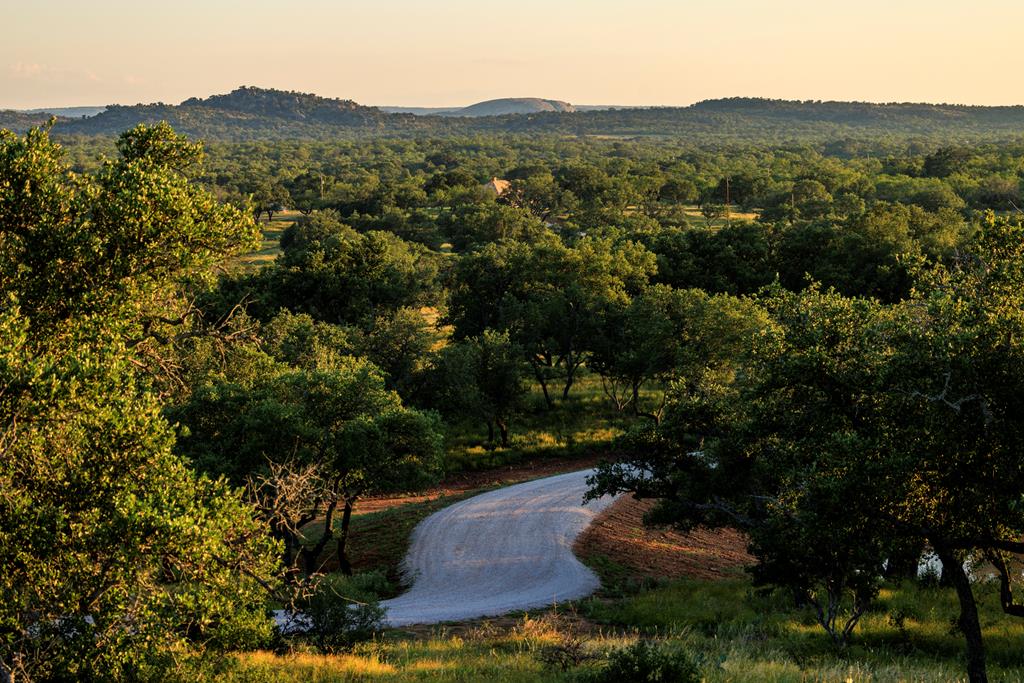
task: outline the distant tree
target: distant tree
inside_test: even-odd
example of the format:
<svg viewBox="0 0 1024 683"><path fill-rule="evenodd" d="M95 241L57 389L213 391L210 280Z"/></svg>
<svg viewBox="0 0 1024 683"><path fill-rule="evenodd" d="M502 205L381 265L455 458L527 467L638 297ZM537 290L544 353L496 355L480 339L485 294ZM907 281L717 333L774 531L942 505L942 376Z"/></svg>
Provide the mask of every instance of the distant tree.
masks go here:
<svg viewBox="0 0 1024 683"><path fill-rule="evenodd" d="M979 209L1018 209L1022 207L1021 180L1015 176L992 175L981 180L977 188L974 203Z"/></svg>
<svg viewBox="0 0 1024 683"><path fill-rule="evenodd" d="M831 210L833 199L823 184L817 180L805 179L795 183L791 192L791 200L799 218L814 219L826 216Z"/></svg>
<svg viewBox="0 0 1024 683"><path fill-rule="evenodd" d="M312 211L324 207L335 180L321 172L307 171L296 176L284 185L289 197L295 208L305 215L309 215Z"/></svg>
<svg viewBox="0 0 1024 683"><path fill-rule="evenodd" d="M700 197L699 190L693 181L685 178L670 178L661 186L658 192L658 197L661 201L679 204L692 204L698 201Z"/></svg>
<svg viewBox="0 0 1024 683"><path fill-rule="evenodd" d="M772 282L778 271L774 253L775 239L772 229L762 224L737 223L717 230L701 229L665 229L642 238L646 246L657 255L658 267L653 279L657 282L681 289L699 288L712 293L751 294Z"/></svg>
<svg viewBox="0 0 1024 683"><path fill-rule="evenodd" d="M510 187L500 196L499 201L521 209L526 209L542 221L548 221L559 211L570 207L553 176L549 171L545 169L543 173L532 173L525 177L511 180Z"/></svg>
<svg viewBox="0 0 1024 683"><path fill-rule="evenodd" d="M468 169L461 167L457 167L451 170L436 173L425 182L423 189L429 194L435 195L442 191L450 190L455 188L468 189L476 189L481 183Z"/></svg>
<svg viewBox="0 0 1024 683"><path fill-rule="evenodd" d="M964 148L945 146L924 157L923 168L924 175L936 178L944 178L959 172L965 168L971 157L970 151Z"/></svg>
<svg viewBox="0 0 1024 683"><path fill-rule="evenodd" d="M630 405L634 414L649 417L657 423L662 419L666 400L671 392L697 392L706 381L718 381L719 376L729 374L740 362L753 337L766 323L763 314L749 302L724 295L711 296L700 290L675 290L663 285L654 285L628 302L605 312L588 366L601 375L604 390L620 411ZM651 384L660 394L659 400L648 409L643 405L641 390Z"/></svg>
<svg viewBox="0 0 1024 683"><path fill-rule="evenodd" d="M269 320L282 308L298 313L307 313L317 320L337 324L369 325L375 317L403 307L424 305L436 297L437 261L425 247L408 243L390 234L382 232L358 233L341 222L334 211L324 211L303 217L285 231L281 239L282 254L273 265L256 272L225 278L218 296L211 297L209 309L223 311L245 300L251 313L262 320Z"/></svg>
<svg viewBox="0 0 1024 683"><path fill-rule="evenodd" d="M489 443L494 444L496 426L503 448L509 445L510 423L521 408L526 389L524 382L524 363L521 350L510 341L508 334L485 330L482 335L456 342L445 347L439 355L432 373L431 390L434 404L452 419L456 420L471 416L486 423Z"/></svg>
<svg viewBox="0 0 1024 683"><path fill-rule="evenodd" d="M722 218L726 212L726 208L724 204L713 203L705 201L700 205L701 213L705 220L706 227L711 228L714 222Z"/></svg>
<svg viewBox="0 0 1024 683"><path fill-rule="evenodd" d="M251 190L250 199L257 219L265 212L268 222L272 220L274 214L286 208L291 202L291 198L287 189L281 182L266 180L260 182Z"/></svg>
<svg viewBox="0 0 1024 683"><path fill-rule="evenodd" d="M365 331L358 339L356 349L358 354L366 357L384 372L387 387L396 391L405 399L409 399L416 393L422 372L426 367L430 352L435 343L435 330L429 325L420 311L409 308L398 308L395 312L376 317L371 328Z"/></svg>
<svg viewBox="0 0 1024 683"><path fill-rule="evenodd" d="M555 174L555 178L563 189L586 205L597 205L605 199L612 188L612 182L607 173L593 165L582 163L574 163L559 168Z"/></svg>
<svg viewBox="0 0 1024 683"><path fill-rule="evenodd" d="M444 228L454 248L460 251L505 239L527 242L533 241L547 232L544 224L529 211L506 205L491 203L461 205L444 219Z"/></svg>
<svg viewBox="0 0 1024 683"><path fill-rule="evenodd" d="M564 382L562 397L567 398L580 368L585 361L597 328L600 314L612 301L627 301L629 294L642 290L655 268L654 256L640 245L632 242L615 243L612 239L583 238L571 248L552 235L529 246L516 242L495 244L464 257L457 266L449 304L449 319L454 325L456 338L475 336L490 328L509 332L513 341L522 348L550 407L552 403L548 385L555 370L560 368Z"/></svg>
<svg viewBox="0 0 1024 683"><path fill-rule="evenodd" d="M866 202L859 196L853 193L847 192L837 196L834 203L833 208L837 215L843 218L853 217L862 214L866 209Z"/></svg>

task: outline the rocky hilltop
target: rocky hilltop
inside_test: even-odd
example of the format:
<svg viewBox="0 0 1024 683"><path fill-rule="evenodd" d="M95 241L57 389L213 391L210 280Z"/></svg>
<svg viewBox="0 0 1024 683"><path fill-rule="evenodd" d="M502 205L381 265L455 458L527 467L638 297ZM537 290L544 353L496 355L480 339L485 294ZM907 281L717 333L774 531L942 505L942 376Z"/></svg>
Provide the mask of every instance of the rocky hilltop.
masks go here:
<svg viewBox="0 0 1024 683"><path fill-rule="evenodd" d="M536 98L502 98L481 102L458 110L448 115L465 116L497 116L513 114L528 114L546 112L576 112L574 106L564 101Z"/></svg>

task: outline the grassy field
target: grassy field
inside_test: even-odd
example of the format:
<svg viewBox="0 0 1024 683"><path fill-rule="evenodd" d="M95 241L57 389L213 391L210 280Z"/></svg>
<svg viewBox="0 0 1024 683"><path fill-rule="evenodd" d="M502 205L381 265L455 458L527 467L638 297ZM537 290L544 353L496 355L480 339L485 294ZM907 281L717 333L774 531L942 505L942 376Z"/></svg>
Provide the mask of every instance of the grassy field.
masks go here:
<svg viewBox="0 0 1024 683"><path fill-rule="evenodd" d="M758 212L745 212L735 205L730 208L728 220L725 215L720 217L713 219L709 225L699 206L685 206L683 212L689 224L695 227L709 227L713 229L721 228L733 222L743 222L755 220L758 216Z"/></svg>
<svg viewBox="0 0 1024 683"><path fill-rule="evenodd" d="M457 631L439 626L425 633L388 632L376 641L356 647L352 652L337 655L249 653L240 656L238 669L224 679L234 681L525 681L578 681L600 666L606 652L645 637L685 650L698 665L703 680L716 682L809 681L874 682L963 680L962 639L951 626L958 611L952 591L911 585L889 586L859 626L855 642L845 650L835 649L807 611L794 609L784 595L758 595L744 577L726 581L679 581L615 600L598 596L581 602L568 611L530 614L510 623L479 623ZM989 653L990 675L993 681L1024 681L1024 621L1002 615L993 589L983 588L983 621ZM582 643L583 661L562 671L551 656L574 641Z"/></svg>
<svg viewBox="0 0 1024 683"><path fill-rule="evenodd" d="M272 263L281 250L279 244L282 233L293 224L300 214L296 211L283 211L275 214L272 220L268 222L264 219L260 219L259 224L262 231L262 238L260 248L256 251L239 256L231 262L231 266L246 269L255 269Z"/></svg>

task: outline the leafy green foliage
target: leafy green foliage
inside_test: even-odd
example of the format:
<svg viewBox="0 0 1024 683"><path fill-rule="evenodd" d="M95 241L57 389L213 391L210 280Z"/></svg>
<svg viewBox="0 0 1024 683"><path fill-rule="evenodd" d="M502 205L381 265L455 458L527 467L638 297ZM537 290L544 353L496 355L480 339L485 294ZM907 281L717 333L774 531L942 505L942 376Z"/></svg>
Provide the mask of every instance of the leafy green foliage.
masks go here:
<svg viewBox="0 0 1024 683"><path fill-rule="evenodd" d="M512 340L520 346L547 394L547 382L559 368L564 378L563 398L568 395L580 366L585 362L591 339L597 332L601 311L614 304L627 301L629 296L643 289L655 267L653 255L634 242L617 243L611 239L585 237L570 247L553 235L532 245L516 242L492 244L463 258L456 268L454 287L449 299L449 320L453 323L456 338L479 335L487 329L508 331Z"/></svg>
<svg viewBox="0 0 1024 683"><path fill-rule="evenodd" d="M1022 380L1019 338L1024 230L1018 222L989 220L973 253L951 268L918 269L919 287L912 299L892 306L813 289L797 294L777 290L762 299L774 322L752 348L739 383L717 400L701 405L678 401L672 408L669 427L633 444L627 463L604 467L595 481L597 491L629 490L663 500L657 517L688 527L700 523L740 525L750 533L757 581L789 588L815 608L819 623L843 644L877 592L885 561L930 544L937 552L962 605L958 624L968 644L968 670L973 680L983 680L985 664L975 597L962 563L972 555L986 557L998 570L1004 608L1010 614L1024 614L1013 598L1014 577L1006 555L1024 548L1019 457L1021 430L1015 402ZM707 438L700 452L689 445Z"/></svg>
<svg viewBox="0 0 1024 683"><path fill-rule="evenodd" d="M5 675L40 680L182 678L204 650L259 645L271 634L262 603L277 574L276 548L239 494L223 481L196 475L173 452L174 436L149 388L150 379L139 372L141 353L153 346L156 326L172 325L173 304L166 303L182 282L248 242L254 234L252 221L195 186L183 172L201 153L164 126L131 130L119 140L120 158L106 162L96 176L72 174L44 129L21 138L0 131L0 339L0 520L0 670Z"/></svg>
<svg viewBox="0 0 1024 683"><path fill-rule="evenodd" d="M524 382L524 363L521 350L510 341L508 334L486 329L482 335L455 342L442 350L432 371L431 384L432 401L449 417L456 418L471 415L487 424L489 444L494 442L494 428L498 428L502 447L509 446L510 421L521 410L526 389Z"/></svg>
<svg viewBox="0 0 1024 683"><path fill-rule="evenodd" d="M388 233L376 232L361 234L342 224L334 212L326 211L303 217L286 231L281 240L282 254L273 266L226 283L216 306L220 311L230 308L248 296L254 300L248 309L258 317L267 321L282 308L298 313L307 313L319 320L335 324L358 323L365 324L377 315L403 307L429 303L438 269L425 249L410 244Z"/></svg>
<svg viewBox="0 0 1024 683"><path fill-rule="evenodd" d="M696 666L686 652L676 647L656 644L646 640L639 640L635 644L613 651L609 654L607 663L595 674L587 679L599 683L615 683L623 681L642 683L670 682L677 683L698 683L701 679Z"/></svg>
<svg viewBox="0 0 1024 683"><path fill-rule="evenodd" d="M370 639L381 630L385 610L378 605L372 586L384 578L377 575L358 575L351 577L328 575L317 579L315 592L303 605L303 613L309 622L309 628L305 633L322 652L329 653L348 648L358 642Z"/></svg>

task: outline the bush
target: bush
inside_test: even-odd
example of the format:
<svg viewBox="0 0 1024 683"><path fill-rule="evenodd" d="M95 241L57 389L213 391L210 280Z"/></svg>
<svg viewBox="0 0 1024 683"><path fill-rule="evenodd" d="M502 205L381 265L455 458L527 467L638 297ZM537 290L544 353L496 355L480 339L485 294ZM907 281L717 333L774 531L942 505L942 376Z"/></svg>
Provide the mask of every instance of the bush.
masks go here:
<svg viewBox="0 0 1024 683"><path fill-rule="evenodd" d="M699 683L700 679L696 665L687 653L681 649L659 646L643 639L628 647L615 650L609 654L607 664L593 675L591 682L596 683Z"/></svg>
<svg viewBox="0 0 1024 683"><path fill-rule="evenodd" d="M378 572L350 577L335 575L327 575L320 580L313 595L309 598L304 612L310 624L306 634L321 652L329 653L348 648L358 642L370 639L382 628L385 611L377 602L376 589L387 587L387 581Z"/></svg>

